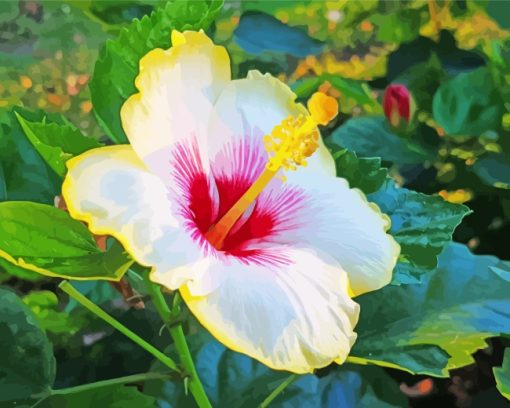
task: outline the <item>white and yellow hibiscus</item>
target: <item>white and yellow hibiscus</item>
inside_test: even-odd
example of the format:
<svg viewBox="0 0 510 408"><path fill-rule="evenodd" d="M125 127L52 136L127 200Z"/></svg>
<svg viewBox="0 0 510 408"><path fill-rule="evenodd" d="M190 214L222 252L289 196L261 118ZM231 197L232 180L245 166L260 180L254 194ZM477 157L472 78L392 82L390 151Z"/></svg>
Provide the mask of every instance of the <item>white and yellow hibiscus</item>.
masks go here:
<svg viewBox="0 0 510 408"><path fill-rule="evenodd" d="M308 105L311 112L295 102L295 94L276 78L252 70L245 79L231 80L229 56L224 48L216 45L202 32L173 32L172 36L173 48L151 50L140 62L140 72L136 80L137 93L126 101L121 110L122 124L131 144L93 149L69 161L62 192L73 217L87 222L92 233L115 236L138 263L152 268L151 279L171 290L179 289L190 310L215 337L229 348L246 354L273 368L302 373L345 360L356 337L354 330L360 308L351 297L388 285L400 248L387 232L389 220L357 190L350 189L346 180L336 177L334 161L320 139L317 128L336 114L336 102L322 94L316 94Z"/></svg>

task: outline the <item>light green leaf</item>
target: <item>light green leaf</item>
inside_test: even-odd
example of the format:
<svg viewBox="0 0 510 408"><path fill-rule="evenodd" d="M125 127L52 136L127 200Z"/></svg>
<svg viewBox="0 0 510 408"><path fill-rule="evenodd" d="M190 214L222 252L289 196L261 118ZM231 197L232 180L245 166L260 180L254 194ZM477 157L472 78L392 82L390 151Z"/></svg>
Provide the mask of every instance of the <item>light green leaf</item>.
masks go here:
<svg viewBox="0 0 510 408"><path fill-rule="evenodd" d="M103 48L95 67L93 77L90 83L91 96L95 112L98 120L110 138L117 143L128 141L120 123L120 108L127 97L136 92L134 82L139 70L139 61L146 53L155 48L170 48L170 36L172 29L189 30L207 29L210 25L223 4L222 0L185 0L169 2L166 6L139 20L135 20L126 28L122 29L118 38L107 42Z"/></svg>
<svg viewBox="0 0 510 408"><path fill-rule="evenodd" d="M378 13L371 16L370 19L377 27L377 40L386 43L397 43L408 42L413 40L418 37L421 25L424 19L422 16L424 14L412 9L407 9L403 7L394 12L388 13Z"/></svg>
<svg viewBox="0 0 510 408"><path fill-rule="evenodd" d="M453 79L440 86L433 99L433 117L444 129L450 136L478 136L489 130L495 130L500 128L503 111L503 106L490 72L487 68L480 68L471 72L459 74Z"/></svg>
<svg viewBox="0 0 510 408"><path fill-rule="evenodd" d="M0 206L0 257L16 266L47 276L81 280L92 279L119 280L127 270L133 261L118 243L114 245L105 253L99 249L87 228L80 222L71 218L67 213L51 206L27 202L2 202Z"/></svg>
<svg viewBox="0 0 510 408"><path fill-rule="evenodd" d="M59 311L59 302L57 296L52 291L33 291L23 297L23 301L35 315L41 326L45 331L65 336L74 334L80 327L80 322L75 315L72 317L67 313Z"/></svg>
<svg viewBox="0 0 510 408"><path fill-rule="evenodd" d="M360 362L389 366L417 373L438 376L448 376L447 370L464 366L473 363L472 353L486 346L486 338L510 332L510 263L501 261L494 256L477 256L470 253L467 247L452 242L441 254L437 270L423 277L422 284L399 286L389 285L382 289L356 298L361 307L361 317L357 327L358 337L351 353L352 357L358 357ZM450 355L447 361L440 352L440 348Z"/></svg>
<svg viewBox="0 0 510 408"><path fill-rule="evenodd" d="M62 125L55 123L47 123L45 118L41 121L35 122L27 121L20 113L15 112L17 118L26 136L41 156L57 175L63 178L67 171L65 164L67 160L90 149L103 146L93 139L86 137L76 128L68 124Z"/></svg>
<svg viewBox="0 0 510 408"><path fill-rule="evenodd" d="M495 367L493 370L496 382L496 385L501 394L506 398L510 400L510 347L505 350L504 356L503 363L501 367Z"/></svg>
<svg viewBox="0 0 510 408"><path fill-rule="evenodd" d="M390 128L383 116L374 116L372 117L361 117L351 118L335 130L326 142L337 150L339 148L346 148L354 152L361 157L368 157L379 156L385 161L394 162L400 165L422 163L433 158L433 153L428 147L421 144L411 138L401 137L394 133Z"/></svg>
<svg viewBox="0 0 510 408"><path fill-rule="evenodd" d="M6 289L0 288L0 402L19 400L48 392L53 383L55 376L55 361L51 344L39 326L35 317L25 304L12 292Z"/></svg>
<svg viewBox="0 0 510 408"><path fill-rule="evenodd" d="M390 232L401 246L401 256L394 272L393 283L395 284L419 282L421 276L435 268L437 264L437 257L451 240L453 232L463 218L471 212L466 206L449 203L439 196L430 196L403 188L398 188L394 182L388 179L380 190L368 196L369 200L376 203L384 213L391 217L391 227Z"/></svg>

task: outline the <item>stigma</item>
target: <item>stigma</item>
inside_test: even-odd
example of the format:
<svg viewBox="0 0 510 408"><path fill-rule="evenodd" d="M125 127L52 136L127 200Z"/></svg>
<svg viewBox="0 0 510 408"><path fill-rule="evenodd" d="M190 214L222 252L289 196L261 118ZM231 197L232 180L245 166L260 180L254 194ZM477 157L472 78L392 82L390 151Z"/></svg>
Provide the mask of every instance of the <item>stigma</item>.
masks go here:
<svg viewBox="0 0 510 408"><path fill-rule="evenodd" d="M323 93L317 92L312 95L307 104L310 115L300 114L295 117L290 116L274 127L270 134L264 136L264 143L268 156L268 161L263 171L255 181L231 208L206 232L205 237L216 249L221 250L225 239L236 222L253 203L268 184L277 174L280 170L293 171L300 167L307 166L307 159L319 148L319 136L318 125L326 125L338 114L338 104L335 99Z"/></svg>

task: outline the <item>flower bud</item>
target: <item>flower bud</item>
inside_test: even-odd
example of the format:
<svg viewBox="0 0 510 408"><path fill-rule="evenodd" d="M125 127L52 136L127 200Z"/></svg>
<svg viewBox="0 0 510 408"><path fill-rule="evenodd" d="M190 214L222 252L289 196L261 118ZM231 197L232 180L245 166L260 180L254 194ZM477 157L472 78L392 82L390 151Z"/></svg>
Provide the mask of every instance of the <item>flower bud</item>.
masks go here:
<svg viewBox="0 0 510 408"><path fill-rule="evenodd" d="M384 92L383 103L383 107L386 118L393 127L398 127L403 118L408 124L411 120L412 102L411 94L405 85L396 84L394 85L389 85Z"/></svg>

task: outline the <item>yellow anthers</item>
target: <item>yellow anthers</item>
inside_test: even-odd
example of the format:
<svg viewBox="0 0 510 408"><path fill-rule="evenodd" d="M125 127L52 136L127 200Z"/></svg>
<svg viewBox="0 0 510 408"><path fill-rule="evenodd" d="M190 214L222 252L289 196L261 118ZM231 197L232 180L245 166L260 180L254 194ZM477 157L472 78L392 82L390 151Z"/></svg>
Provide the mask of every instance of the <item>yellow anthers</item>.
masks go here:
<svg viewBox="0 0 510 408"><path fill-rule="evenodd" d="M264 137L265 148L269 155L268 169L276 172L281 168L288 170L296 170L297 166L307 166L306 158L310 157L318 148L319 134L317 127L319 125L325 125L338 114L338 105L335 99L319 92L312 95L308 103L308 107L312 116L305 117L302 113L296 117L289 116L273 129L270 135Z"/></svg>
<svg viewBox="0 0 510 408"><path fill-rule="evenodd" d="M311 156L318 147L319 134L314 121L309 118L305 119L303 115L299 115L296 119L290 116L282 121L279 125L275 126L271 134L264 137L265 146L269 156L268 168L275 171L281 168L288 170L294 170L299 166L306 166L306 158Z"/></svg>
<svg viewBox="0 0 510 408"><path fill-rule="evenodd" d="M338 112L338 103L336 99L321 92L315 92L312 96L308 101L307 106L314 121L318 124L325 126L333 119L337 116Z"/></svg>

